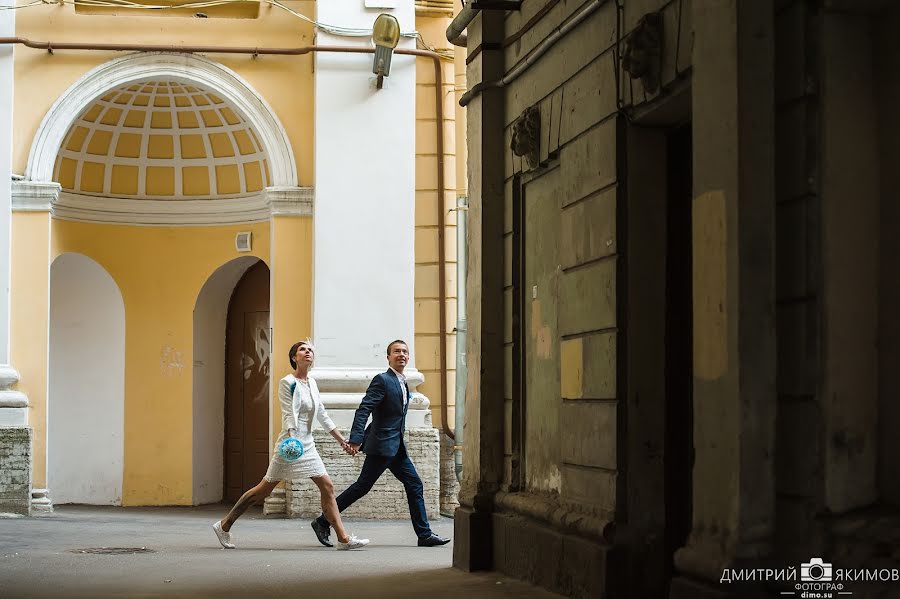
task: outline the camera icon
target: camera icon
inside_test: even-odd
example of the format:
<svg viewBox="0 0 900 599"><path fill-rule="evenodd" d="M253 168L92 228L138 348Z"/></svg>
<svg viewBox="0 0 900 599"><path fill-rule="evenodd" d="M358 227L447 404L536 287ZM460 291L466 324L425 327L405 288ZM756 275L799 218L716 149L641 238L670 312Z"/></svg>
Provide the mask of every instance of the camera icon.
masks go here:
<svg viewBox="0 0 900 599"><path fill-rule="evenodd" d="M833 569L831 563L825 563L822 558L810 558L809 563L801 563L801 581L812 582L828 582L832 581L832 573Z"/></svg>

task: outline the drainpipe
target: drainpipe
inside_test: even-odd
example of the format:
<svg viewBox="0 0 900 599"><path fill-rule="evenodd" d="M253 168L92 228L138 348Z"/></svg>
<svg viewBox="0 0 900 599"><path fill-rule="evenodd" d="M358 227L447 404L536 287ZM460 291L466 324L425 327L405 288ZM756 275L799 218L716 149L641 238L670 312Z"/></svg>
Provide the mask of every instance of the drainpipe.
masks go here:
<svg viewBox="0 0 900 599"><path fill-rule="evenodd" d="M455 420L454 464L457 480L461 482L463 466L462 456L464 437L464 417L467 377L466 356L466 284L467 262L467 213L468 205L466 196L459 196L457 208L457 276L456 375Z"/></svg>
<svg viewBox="0 0 900 599"><path fill-rule="evenodd" d="M593 0L568 21L558 27L552 32L522 61L507 74L503 78L489 82L483 81L477 84L463 95L458 104L464 107L483 91L487 89L506 87L516 79L570 31L576 27L604 4L608 0Z"/></svg>
<svg viewBox="0 0 900 599"><path fill-rule="evenodd" d="M463 47L467 47L467 36L464 30L479 12L470 8L468 3L455 17L447 29L446 36L449 42L457 46Z"/></svg>

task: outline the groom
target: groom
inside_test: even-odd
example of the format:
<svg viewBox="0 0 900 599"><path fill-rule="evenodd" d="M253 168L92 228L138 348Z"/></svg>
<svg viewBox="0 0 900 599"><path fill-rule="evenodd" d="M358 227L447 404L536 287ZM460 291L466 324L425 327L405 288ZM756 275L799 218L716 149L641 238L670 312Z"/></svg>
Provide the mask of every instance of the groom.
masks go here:
<svg viewBox="0 0 900 599"><path fill-rule="evenodd" d="M387 358L390 368L385 372L374 377L355 415L349 440L350 453L354 455L361 449L366 456L359 478L337 497L337 505L340 513L367 493L387 468L404 486L408 502L412 524L418 537L418 546L437 546L449 543L450 539L442 538L431 531L427 517L423 493L423 485L402 441L410 395L403 372L409 360L409 348L403 340L395 340L387 346ZM329 522L321 514L311 525L320 543L331 548ZM369 428L364 428L370 414L373 420Z"/></svg>

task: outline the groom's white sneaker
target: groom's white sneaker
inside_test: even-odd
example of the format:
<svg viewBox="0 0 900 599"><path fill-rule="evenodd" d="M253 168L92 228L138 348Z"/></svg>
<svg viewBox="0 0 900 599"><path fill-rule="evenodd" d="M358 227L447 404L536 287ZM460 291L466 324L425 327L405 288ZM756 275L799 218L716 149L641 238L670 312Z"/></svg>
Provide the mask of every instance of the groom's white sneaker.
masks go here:
<svg viewBox="0 0 900 599"><path fill-rule="evenodd" d="M234 549L235 547L232 537L230 532L227 532L223 530L221 525L221 521L217 521L212 527L221 545L226 549Z"/></svg>
<svg viewBox="0 0 900 599"><path fill-rule="evenodd" d="M358 538L354 535L350 535L348 541L345 543L338 540L335 546L336 550L349 550L361 548L369 544L369 539L362 539Z"/></svg>

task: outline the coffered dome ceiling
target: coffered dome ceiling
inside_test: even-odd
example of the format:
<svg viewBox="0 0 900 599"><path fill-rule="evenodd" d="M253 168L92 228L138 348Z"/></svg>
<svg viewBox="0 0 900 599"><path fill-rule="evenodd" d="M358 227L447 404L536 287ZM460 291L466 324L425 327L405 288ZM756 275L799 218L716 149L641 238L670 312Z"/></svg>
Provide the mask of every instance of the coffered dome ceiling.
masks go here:
<svg viewBox="0 0 900 599"><path fill-rule="evenodd" d="M126 85L107 92L87 107L75 121L64 139L55 163L54 177L65 191L96 196L137 199L206 199L239 197L255 194L271 184L271 176L265 150L248 122L237 110L216 94L193 83L170 81L147 81Z"/></svg>

